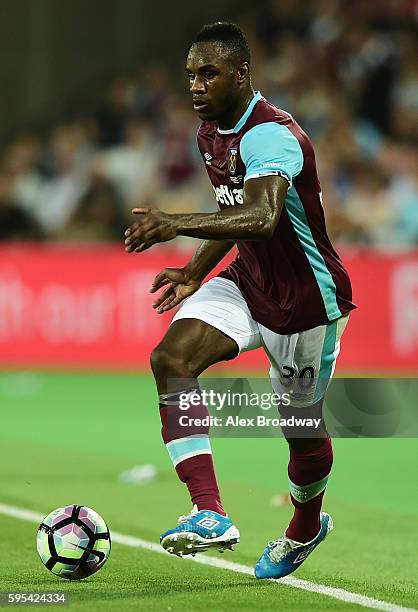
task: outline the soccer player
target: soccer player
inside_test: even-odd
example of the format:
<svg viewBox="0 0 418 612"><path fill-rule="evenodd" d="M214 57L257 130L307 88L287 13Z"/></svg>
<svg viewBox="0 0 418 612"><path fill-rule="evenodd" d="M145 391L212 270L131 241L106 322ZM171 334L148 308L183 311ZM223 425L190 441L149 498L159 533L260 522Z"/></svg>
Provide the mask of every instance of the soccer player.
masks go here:
<svg viewBox="0 0 418 612"><path fill-rule="evenodd" d="M186 68L194 107L202 122L198 132L198 146L221 210L212 213L170 214L147 208L135 208L136 221L125 231L126 252L142 252L153 245L183 235L204 240L184 269L167 268L155 277L151 292L165 288L153 304L159 314L182 303L161 343L152 351L151 364L158 388L163 438L180 480L187 485L193 504L193 512L180 518L177 526L161 535L161 544L168 552L182 556L215 547L222 551L239 541L239 532L223 508L213 464L208 428L191 429L186 436L178 426L179 398L198 386L196 379L210 365L233 358L243 351L264 347L271 364L270 375L275 392L281 392L287 377L298 377L304 370L314 374L314 383L291 404L295 410L320 412L326 386L333 373L343 331L352 305L350 280L327 235L313 148L308 137L290 114L273 106L252 88L249 47L243 32L234 24L221 22L204 26L189 49ZM295 571L332 528L331 516L321 511L322 500L333 461L332 444L324 428L318 438L297 437L294 431L284 431L290 448L289 485L294 514L283 536L268 544L257 563L255 573L258 578L279 578ZM224 271L202 285L203 280L236 243L240 255ZM206 415L205 405L195 406L193 415ZM168 381L178 381L177 387L168 386Z"/></svg>

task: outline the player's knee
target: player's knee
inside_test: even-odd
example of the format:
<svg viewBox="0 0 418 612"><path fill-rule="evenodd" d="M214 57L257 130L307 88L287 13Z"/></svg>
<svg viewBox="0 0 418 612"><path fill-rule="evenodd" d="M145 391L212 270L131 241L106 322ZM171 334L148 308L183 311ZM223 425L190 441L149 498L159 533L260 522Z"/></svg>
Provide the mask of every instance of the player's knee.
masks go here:
<svg viewBox="0 0 418 612"><path fill-rule="evenodd" d="M288 432L284 432L286 439L291 450L296 453L306 453L313 452L317 450L324 444L325 438L293 438Z"/></svg>
<svg viewBox="0 0 418 612"><path fill-rule="evenodd" d="M174 366L173 361L169 351L165 349L162 345L159 345L152 350L150 357L150 362L151 368L155 376L157 377L163 373L168 371Z"/></svg>
<svg viewBox="0 0 418 612"><path fill-rule="evenodd" d="M194 372L193 365L185 357L185 356L161 344L152 351L150 359L151 367L154 374L155 378L167 380L169 378L183 378L185 379L194 377Z"/></svg>

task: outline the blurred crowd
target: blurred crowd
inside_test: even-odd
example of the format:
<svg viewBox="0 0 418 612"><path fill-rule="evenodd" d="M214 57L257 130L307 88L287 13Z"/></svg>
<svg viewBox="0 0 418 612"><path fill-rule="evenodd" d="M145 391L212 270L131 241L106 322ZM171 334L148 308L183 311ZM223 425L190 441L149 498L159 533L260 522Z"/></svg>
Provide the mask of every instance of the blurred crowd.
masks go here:
<svg viewBox="0 0 418 612"><path fill-rule="evenodd" d="M398 248L418 246L418 3L413 0L270 0L239 20L249 39L253 55L253 86L276 105L290 112L312 138L315 147L330 237L342 243ZM0 153L0 240L53 240L79 242L122 241L124 228L131 223L131 208L138 205L156 207L167 212L209 211L217 207L196 146L197 119L192 108L181 66L175 76L161 63L152 62L130 77L116 77L109 85L95 114L69 118L42 135L28 130L20 132Z"/></svg>

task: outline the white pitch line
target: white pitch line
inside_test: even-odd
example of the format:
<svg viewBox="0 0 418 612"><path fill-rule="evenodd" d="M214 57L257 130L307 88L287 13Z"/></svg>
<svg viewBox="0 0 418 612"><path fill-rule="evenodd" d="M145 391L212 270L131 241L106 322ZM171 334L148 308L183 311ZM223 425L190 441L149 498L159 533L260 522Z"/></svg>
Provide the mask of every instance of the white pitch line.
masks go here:
<svg viewBox="0 0 418 612"><path fill-rule="evenodd" d="M418 612L416 609L403 607L398 605L386 602L338 588L327 586L288 576L279 580L270 580L279 586L283 585L330 597L351 604L355 604L367 608L379 610L385 612ZM200 557L184 557L185 560L239 573L253 576L253 568L213 557L198 556ZM160 545L132 536L121 534L112 530L111 534L113 542L128 546L141 548L165 555L169 555ZM0 503L0 514L35 523L40 523L46 515L36 512Z"/></svg>

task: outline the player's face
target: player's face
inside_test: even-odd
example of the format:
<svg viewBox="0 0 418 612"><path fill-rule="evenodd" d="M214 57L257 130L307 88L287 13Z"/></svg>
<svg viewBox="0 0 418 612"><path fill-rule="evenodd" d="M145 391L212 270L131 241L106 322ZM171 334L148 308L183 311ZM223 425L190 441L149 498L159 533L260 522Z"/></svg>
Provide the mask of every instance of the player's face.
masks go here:
<svg viewBox="0 0 418 612"><path fill-rule="evenodd" d="M201 120L218 120L233 113L241 94L241 82L239 70L227 58L223 58L218 43L206 42L193 44L187 57L186 70L190 85L194 108Z"/></svg>

